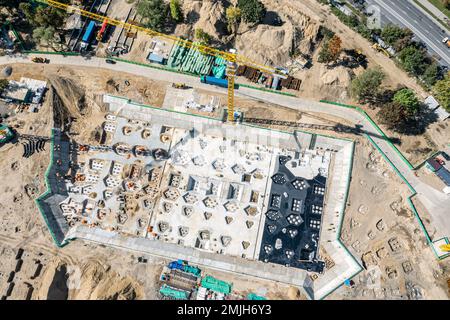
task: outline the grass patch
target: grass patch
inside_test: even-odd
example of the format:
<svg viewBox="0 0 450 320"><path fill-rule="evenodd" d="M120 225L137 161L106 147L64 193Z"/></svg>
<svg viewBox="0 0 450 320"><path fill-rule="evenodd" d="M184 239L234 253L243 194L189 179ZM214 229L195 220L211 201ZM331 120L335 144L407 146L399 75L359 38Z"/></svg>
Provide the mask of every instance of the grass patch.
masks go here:
<svg viewBox="0 0 450 320"><path fill-rule="evenodd" d="M446 8L440 0L427 0L430 2L442 12L450 19L450 10Z"/></svg>
<svg viewBox="0 0 450 320"><path fill-rule="evenodd" d="M436 20L445 28L448 30L450 30L450 28L447 23L446 23L437 17L417 0L414 0L415 3L419 6L431 16ZM442 12L446 14L446 16L450 18L449 15L450 14L449 10L445 9L445 7L441 6L443 8L442 9L440 8L437 6L436 7ZM437 3L439 3L439 0L434 1ZM447 12L445 12L442 10L443 9ZM429 2L435 2L433 1L429 0L431 1Z"/></svg>

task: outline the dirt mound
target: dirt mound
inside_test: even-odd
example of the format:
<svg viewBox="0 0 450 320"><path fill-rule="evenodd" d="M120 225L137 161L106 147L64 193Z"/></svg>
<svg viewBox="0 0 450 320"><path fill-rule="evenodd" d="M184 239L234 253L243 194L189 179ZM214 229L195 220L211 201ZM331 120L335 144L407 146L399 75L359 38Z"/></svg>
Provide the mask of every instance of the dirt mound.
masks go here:
<svg viewBox="0 0 450 320"><path fill-rule="evenodd" d="M286 63L289 58L289 52L292 52L293 27L290 23L286 23L284 27L273 27L266 25L258 25L255 29L248 31L237 38L236 43L236 47L239 53L247 57L256 62L279 65Z"/></svg>
<svg viewBox="0 0 450 320"><path fill-rule="evenodd" d="M143 299L143 290L139 284L132 278L128 276L123 277L111 270L109 266L103 265L98 262L89 262L83 267L81 273L79 289L74 292L73 299L88 299L101 300L105 299L110 300L126 300Z"/></svg>
<svg viewBox="0 0 450 320"><path fill-rule="evenodd" d="M199 16L198 20L195 24L193 29L201 28L207 33L217 38L226 35L227 31L226 21L225 14L225 7L221 1L205 0L202 4L200 11L198 12Z"/></svg>
<svg viewBox="0 0 450 320"><path fill-rule="evenodd" d="M242 22L238 28L234 46L239 53L248 57L256 62L280 65L285 64L290 58L290 54L299 51L308 55L314 48L315 41L319 28L319 23L303 13L297 7L293 7L286 1L263 1L268 9L262 24L255 26ZM185 15L185 23L177 25L174 34L180 36L194 38L194 29L202 29L213 37L212 45L221 43L221 46L228 47L233 43L233 36L228 34L225 10L230 5L230 1L214 0L205 0L203 1L183 1L183 11ZM280 20L284 23L280 25L274 22Z"/></svg>
<svg viewBox="0 0 450 320"><path fill-rule="evenodd" d="M318 22L313 20L288 2L282 1L263 1L266 6L267 10L266 18L275 15L282 21L282 26L271 25L270 20L279 20L274 18L268 19L268 24L261 24L255 27L251 27L241 24L236 41L236 47L239 53L259 62L277 65L282 65L289 61L291 54L299 52L306 54L311 54L315 47L315 43L320 26Z"/></svg>
<svg viewBox="0 0 450 320"><path fill-rule="evenodd" d="M205 0L203 1L184 1L182 5L182 10L184 14L184 23L178 24L174 32L174 34L183 38L187 36L191 39L194 39L194 33L195 29L200 29L212 36L213 40L226 42L227 32L227 29L225 13L226 8L223 1L209 0Z"/></svg>
<svg viewBox="0 0 450 320"><path fill-rule="evenodd" d="M345 67L338 67L331 69L327 69L325 65L320 66L322 67L320 71L320 80L323 85L331 85L340 86L344 88L348 87L350 83L351 79L350 75L348 71Z"/></svg>
<svg viewBox="0 0 450 320"><path fill-rule="evenodd" d="M144 295L143 290L140 284L130 276L122 276L111 270L110 266L101 263L97 261L89 261L80 267L68 264L58 259L54 259L48 266L44 272L41 285L35 297L37 299L62 300L71 299L75 300L126 300L143 299Z"/></svg>
<svg viewBox="0 0 450 320"><path fill-rule="evenodd" d="M35 299L42 300L67 300L69 291L67 285L68 276L67 273L67 265L58 259L54 259L47 267L43 275L41 284L36 294Z"/></svg>

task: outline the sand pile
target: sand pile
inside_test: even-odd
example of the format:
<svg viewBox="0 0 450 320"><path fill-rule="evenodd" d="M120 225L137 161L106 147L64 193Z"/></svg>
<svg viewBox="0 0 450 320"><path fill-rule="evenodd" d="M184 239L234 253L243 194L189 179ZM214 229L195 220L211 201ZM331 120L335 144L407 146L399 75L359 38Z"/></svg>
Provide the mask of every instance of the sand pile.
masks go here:
<svg viewBox="0 0 450 320"><path fill-rule="evenodd" d="M194 29L201 28L207 33L217 38L221 38L223 36L227 34L227 29L225 13L225 8L222 1L208 0L204 0L202 4L201 8L199 12L199 17L198 21L194 24Z"/></svg>
<svg viewBox="0 0 450 320"><path fill-rule="evenodd" d="M263 1L267 9L267 13L266 17L277 15L282 22L282 26L272 25L269 21L277 19L265 19L266 24L261 24L255 27L251 27L241 24L236 41L236 47L240 53L258 62L276 65L283 65L292 58L289 56L294 53L300 52L304 54L311 54L315 47L315 43L320 24L306 15L295 6L286 1Z"/></svg>
<svg viewBox="0 0 450 320"><path fill-rule="evenodd" d="M73 266L55 258L48 266L44 272L41 285L36 294L35 299L63 300L69 299L78 300L126 300L143 299L144 294L141 285L135 280L129 276L121 276L115 272L108 266L104 265L97 261L89 261L80 267Z"/></svg>
<svg viewBox="0 0 450 320"><path fill-rule="evenodd" d="M226 8L231 5L229 1L215 0L206 0L202 1L183 1L183 8L185 23L177 25L174 34L180 36L194 38L195 29L201 29L213 37L213 44L219 42L225 47L236 47L239 53L250 58L256 62L279 65L285 64L290 58L290 54L299 51L308 55L314 48L316 38L319 27L319 23L306 15L296 6L292 6L289 2L281 1L263 1L267 9L267 13L261 24L255 26L241 22L237 32L236 40L233 36L228 34L226 18ZM282 26L273 21L282 21Z"/></svg>
<svg viewBox="0 0 450 320"><path fill-rule="evenodd" d="M292 42L294 30L292 25L290 23L286 23L283 27L274 27L266 25L260 25L253 29L244 33L236 39L236 47L239 53L249 58L254 61L271 65L281 65L285 63L289 60L289 53L292 52Z"/></svg>
<svg viewBox="0 0 450 320"><path fill-rule="evenodd" d="M50 101L50 105L53 110L54 123L55 127L64 127L70 123L72 118L78 118L89 114L90 109L86 103L84 90L71 79L54 76L49 77L50 89L48 95L48 101Z"/></svg>
<svg viewBox="0 0 450 320"><path fill-rule="evenodd" d="M68 276L67 271L67 265L60 260L59 259L55 259L48 265L42 277L42 281L40 286L33 299L44 300L67 300L69 292L67 285Z"/></svg>
<svg viewBox="0 0 450 320"><path fill-rule="evenodd" d="M227 37L227 27L225 13L226 8L225 4L228 2L213 0L206 0L202 1L183 1L182 6L182 10L184 14L184 23L177 25L174 34L183 38L188 37L194 40L195 33L195 29L201 29L210 35L217 41L221 41L226 42L224 37Z"/></svg>
<svg viewBox="0 0 450 320"><path fill-rule="evenodd" d="M335 86L339 86L344 88L348 87L351 81L351 79L350 75L348 71L349 70L344 67L340 66L332 69L327 69L325 65L321 65L320 76L320 80L322 85Z"/></svg>

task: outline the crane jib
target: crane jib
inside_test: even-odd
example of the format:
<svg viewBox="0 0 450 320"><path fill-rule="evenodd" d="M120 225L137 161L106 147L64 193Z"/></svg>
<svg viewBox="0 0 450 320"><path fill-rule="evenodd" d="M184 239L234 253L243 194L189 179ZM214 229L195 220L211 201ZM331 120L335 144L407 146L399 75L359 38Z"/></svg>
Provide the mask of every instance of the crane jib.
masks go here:
<svg viewBox="0 0 450 320"><path fill-rule="evenodd" d="M231 70L228 66L228 120L231 121L234 119L234 89L236 65L244 65L251 68L256 69L264 73L272 74L282 78L286 78L287 74L273 67L267 66L254 62L243 56L231 52L227 52L204 45L163 33L134 24L118 20L81 9L77 7L52 0L31 0L33 1L45 4L72 13L77 13L82 16L104 23L115 26L121 26L126 29L140 31L154 37L155 36L170 40L176 43L177 45L196 50L204 54L222 58L235 66Z"/></svg>

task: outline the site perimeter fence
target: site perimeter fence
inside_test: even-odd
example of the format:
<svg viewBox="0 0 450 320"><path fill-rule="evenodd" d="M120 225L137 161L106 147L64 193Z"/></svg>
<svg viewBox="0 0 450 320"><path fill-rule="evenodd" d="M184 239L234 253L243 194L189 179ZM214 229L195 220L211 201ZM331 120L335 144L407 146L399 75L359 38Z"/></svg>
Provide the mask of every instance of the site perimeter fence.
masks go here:
<svg viewBox="0 0 450 320"><path fill-rule="evenodd" d="M63 52L45 51L29 50L25 50L21 52L27 54L46 54L53 55L72 56L83 56L79 53L75 52Z"/></svg>
<svg viewBox="0 0 450 320"><path fill-rule="evenodd" d="M435 150L428 153L424 160L423 160L417 164L413 165L390 140L388 136L384 132L375 122L370 116L367 112L359 107L345 104L326 100L319 100L321 102L341 107L348 108L355 110L362 114L375 128L377 131L383 138L400 157L405 164L412 170L416 170L422 167L429 158L438 155L441 151Z"/></svg>
<svg viewBox="0 0 450 320"><path fill-rule="evenodd" d="M370 136L366 135L366 137L375 147L389 163L400 178L405 182L412 193L410 197L408 197L408 202L421 228L424 233L428 243L438 259L442 259L448 256L439 257L433 246L432 241L427 230L423 223L411 198L417 194L416 190L415 190L397 168L389 159ZM411 170L417 170L425 161L416 166L412 165L410 162L389 139L384 132L366 112L359 107L326 100L319 100L321 102L336 106L343 107L355 110L362 114L374 127L384 139ZM197 75L165 67L161 67L144 63L113 57L112 59L118 61L171 72L180 73L191 76L197 77ZM39 54L50 54L68 56L81 56L81 54L74 52L56 52L34 51L24 51L24 53ZM272 90L244 84L239 84L249 88L273 93L295 97L296 95L289 93ZM43 213L42 208L37 201L40 210L45 220L55 242L60 247L61 247L68 243L59 243L49 225L46 217ZM47 176L49 169L52 164L52 161L46 173L46 183L49 189L49 187ZM348 252L348 249L341 243L339 235L338 241ZM46 193L39 197L39 199L48 194L49 190L47 189ZM52 132L52 144L53 142L53 130ZM435 151L433 154L439 153Z"/></svg>

